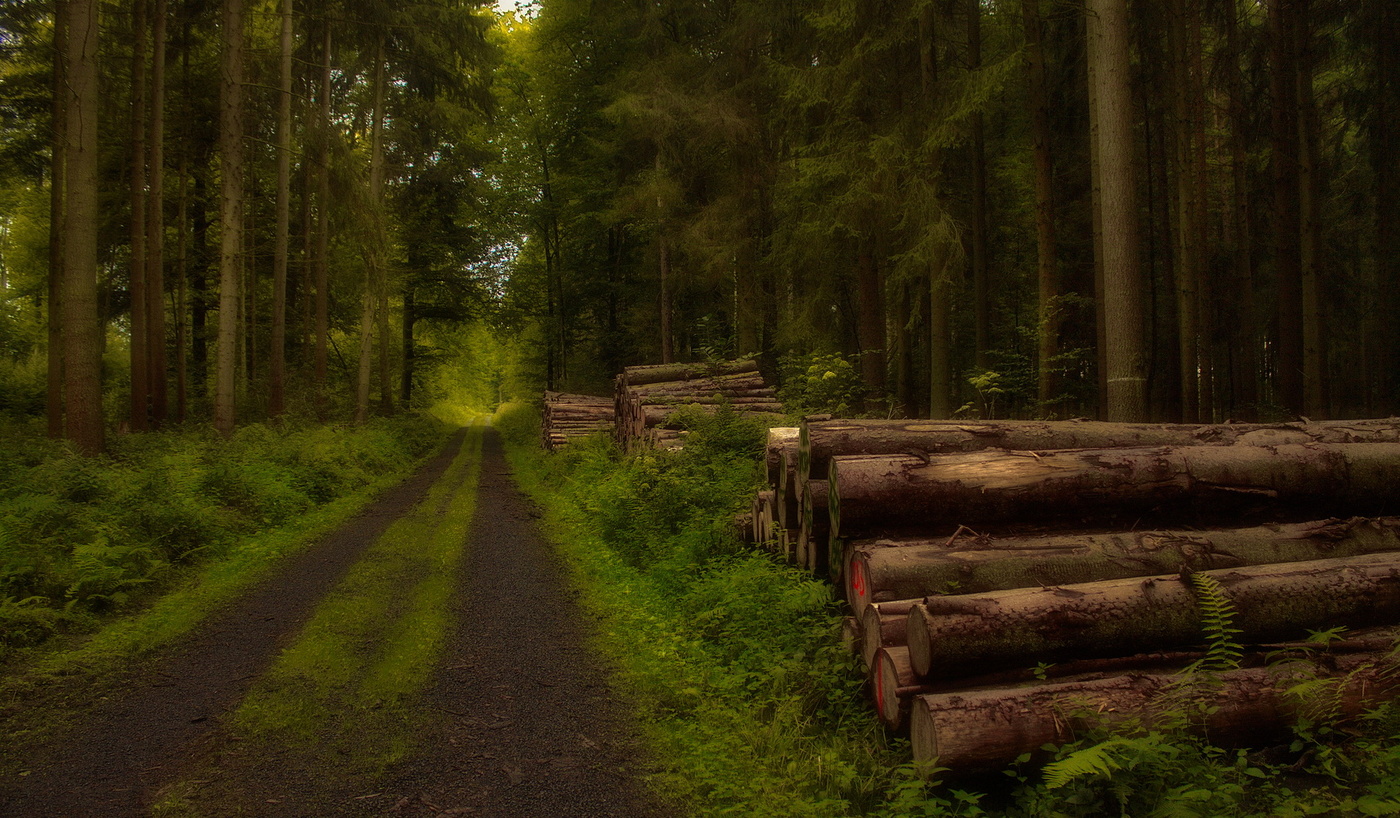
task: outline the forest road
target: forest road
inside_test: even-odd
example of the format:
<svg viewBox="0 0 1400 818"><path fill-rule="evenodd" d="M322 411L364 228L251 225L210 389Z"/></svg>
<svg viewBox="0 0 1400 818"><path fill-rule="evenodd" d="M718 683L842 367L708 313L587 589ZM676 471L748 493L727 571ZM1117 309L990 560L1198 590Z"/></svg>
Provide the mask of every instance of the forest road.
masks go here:
<svg viewBox="0 0 1400 818"><path fill-rule="evenodd" d="M82 708L76 726L29 754L23 776L0 784L0 816L406 816L451 815L534 818L672 815L638 781L640 750L624 704L609 686L607 669L586 647L588 632L562 566L536 525L537 512L511 480L499 436L493 429L461 431L410 478L382 495L353 520L306 551L180 646L95 691L53 691L38 705ZM314 626L315 617L396 521L412 514L447 514L447 502L428 503L430 487L448 480L462 483L450 491L475 493L475 508L441 616L445 630L428 667L385 721L371 718L380 701L363 706L364 713L306 710L326 713L325 734L286 740L284 733L250 734L239 719L275 667ZM396 747L379 765L357 765L337 737L368 748ZM347 658L376 651L374 644L340 644ZM479 470L455 466L480 451ZM407 603L391 599L388 616ZM279 705L295 711L303 702ZM334 656L325 665L334 676Z"/></svg>

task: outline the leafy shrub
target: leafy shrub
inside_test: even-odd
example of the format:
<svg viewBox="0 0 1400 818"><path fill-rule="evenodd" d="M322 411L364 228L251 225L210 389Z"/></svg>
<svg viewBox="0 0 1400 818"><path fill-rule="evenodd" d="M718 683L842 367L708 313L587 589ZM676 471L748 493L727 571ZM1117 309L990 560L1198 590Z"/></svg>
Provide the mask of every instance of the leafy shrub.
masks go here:
<svg viewBox="0 0 1400 818"><path fill-rule="evenodd" d="M782 356L779 362L781 384L779 396L788 410L803 413L828 413L839 416L849 416L859 411L866 391L857 368L846 358L834 353L811 353Z"/></svg>
<svg viewBox="0 0 1400 818"><path fill-rule="evenodd" d="M14 445L0 452L0 658L9 649L36 644L54 632L90 627L94 614L123 610L166 586L178 567L219 553L246 536L288 523L315 507L368 486L387 474L399 472L442 440L443 428L433 421L408 416L349 428L247 425L226 442L206 430L176 430L114 438L108 456L87 459L41 437L38 427L0 420Z"/></svg>

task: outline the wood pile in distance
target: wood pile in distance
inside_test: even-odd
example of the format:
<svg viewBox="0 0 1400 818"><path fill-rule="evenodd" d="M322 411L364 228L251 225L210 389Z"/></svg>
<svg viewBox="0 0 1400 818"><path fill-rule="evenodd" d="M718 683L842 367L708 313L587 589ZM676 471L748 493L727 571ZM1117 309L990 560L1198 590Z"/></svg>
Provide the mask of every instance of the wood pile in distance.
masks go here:
<svg viewBox="0 0 1400 818"><path fill-rule="evenodd" d="M683 447L683 437L673 427L678 409L689 407L694 411L712 414L725 404L735 411L770 419L782 417L783 409L774 389L765 381L755 361L742 360L729 362L651 365L627 367L616 377L614 401L617 440L626 451L642 446L677 448Z"/></svg>
<svg viewBox="0 0 1400 818"><path fill-rule="evenodd" d="M1222 744L1243 744L1277 732L1299 713L1280 692L1303 676L1336 679L1351 713L1395 692L1400 672L1385 655L1394 631L1353 657L1295 643L1317 629L1400 627L1400 421L1391 419L1318 423L1166 425L1095 422L804 421L795 447L786 434L770 438L767 461L771 492L754 508L772 547L831 580L852 607L842 635L867 665L876 712L893 730L911 729L915 759L960 773L991 770L1072 736L1070 729L1089 724L1080 705L1147 719L1180 707L1180 670L1209 655L1209 631L1224 616L1244 665L1221 675L1228 694L1206 696L1211 718L1198 726ZM1284 645L1294 652L1287 668L1264 666L1263 654Z"/></svg>
<svg viewBox="0 0 1400 818"><path fill-rule="evenodd" d="M614 424L613 402L608 398L550 391L545 391L544 396L541 431L543 447L547 450L554 451L567 446L569 442L601 431L612 431Z"/></svg>

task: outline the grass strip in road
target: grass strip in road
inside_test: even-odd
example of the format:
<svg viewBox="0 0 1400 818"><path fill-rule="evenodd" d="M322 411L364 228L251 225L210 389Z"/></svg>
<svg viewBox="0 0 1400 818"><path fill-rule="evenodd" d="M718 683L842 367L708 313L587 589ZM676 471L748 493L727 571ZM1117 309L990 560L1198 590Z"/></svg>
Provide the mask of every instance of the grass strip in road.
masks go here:
<svg viewBox="0 0 1400 818"><path fill-rule="evenodd" d="M421 503L387 529L317 608L296 641L284 651L254 687L230 720L229 732L234 739L207 768L168 788L157 815L191 814L189 804L200 781L215 780L197 800L207 803L236 800L241 789L238 773L255 773L259 758L276 757L283 771L302 770L305 780L320 781L332 789L336 782L375 776L410 751L412 735L423 717L413 707L438 663L451 627L450 604L474 511L481 460L481 429L472 427L455 460Z"/></svg>

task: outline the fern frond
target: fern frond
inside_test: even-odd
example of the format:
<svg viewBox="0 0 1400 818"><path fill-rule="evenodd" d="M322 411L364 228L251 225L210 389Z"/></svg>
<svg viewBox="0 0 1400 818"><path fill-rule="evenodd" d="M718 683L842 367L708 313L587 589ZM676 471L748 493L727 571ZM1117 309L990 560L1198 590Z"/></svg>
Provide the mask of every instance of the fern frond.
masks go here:
<svg viewBox="0 0 1400 818"><path fill-rule="evenodd" d="M1127 761L1135 756L1154 758L1162 757L1165 747L1156 737L1115 737L1095 745L1077 750L1062 759L1047 764L1043 770L1044 782L1048 789L1060 788L1080 778L1093 776L1110 777L1114 772L1127 766Z"/></svg>
<svg viewBox="0 0 1400 818"><path fill-rule="evenodd" d="M1193 669L1219 672L1238 668L1243 655L1243 646L1234 639L1243 631L1233 626L1236 609L1226 590L1215 577L1202 573L1188 574L1188 580L1195 594L1201 615L1202 630L1207 642L1207 654Z"/></svg>

